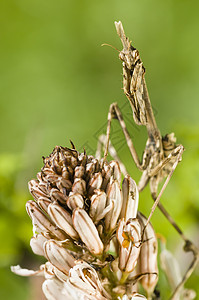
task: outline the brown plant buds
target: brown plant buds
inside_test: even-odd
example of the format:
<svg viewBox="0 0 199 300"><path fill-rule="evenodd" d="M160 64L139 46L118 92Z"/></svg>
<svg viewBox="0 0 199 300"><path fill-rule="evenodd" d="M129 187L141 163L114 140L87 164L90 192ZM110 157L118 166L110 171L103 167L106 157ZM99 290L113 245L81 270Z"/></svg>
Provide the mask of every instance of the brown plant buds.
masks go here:
<svg viewBox="0 0 199 300"><path fill-rule="evenodd" d="M73 213L73 224L75 229L78 233L81 239L87 247L91 253L95 254L93 255L98 255L102 254L104 247L102 242L99 236L97 229L94 224L92 220L89 216L84 209L76 208Z"/></svg>
<svg viewBox="0 0 199 300"><path fill-rule="evenodd" d="M65 231L67 235L68 235L73 239L78 239L79 237L77 233L73 227L72 218L69 212L59 205L55 203L51 203L48 208L48 212L51 218L55 223L58 227Z"/></svg>
<svg viewBox="0 0 199 300"><path fill-rule="evenodd" d="M129 219L126 223L123 219L121 220L120 221L119 226L117 230L117 239L120 245L119 254L119 267L122 272L126 272L129 273L133 271L137 263L137 260L140 253L140 252L141 230L139 221L136 219Z"/></svg>
<svg viewBox="0 0 199 300"><path fill-rule="evenodd" d="M134 180L128 175L126 175L124 179L122 184L123 202L120 218L124 218L125 222L126 221L130 218L136 218L137 214L138 205L139 197L138 189L136 184Z"/></svg>
<svg viewBox="0 0 199 300"><path fill-rule="evenodd" d="M59 270L67 275L68 275L70 269L75 265L75 261L76 259L70 254L68 250L64 248L61 242L58 242L54 240L48 240L44 245L44 247L45 255L49 262Z"/></svg>
<svg viewBox="0 0 199 300"><path fill-rule="evenodd" d="M139 270L140 274L144 274L147 273L140 281L145 290L147 291L148 295L151 295L155 287L158 280L158 273L157 260L158 248L157 239L153 228L150 222L145 229L145 226L147 220L144 215L142 215L139 211L138 215L138 218L140 222L142 229L144 232L140 254L139 261Z"/></svg>

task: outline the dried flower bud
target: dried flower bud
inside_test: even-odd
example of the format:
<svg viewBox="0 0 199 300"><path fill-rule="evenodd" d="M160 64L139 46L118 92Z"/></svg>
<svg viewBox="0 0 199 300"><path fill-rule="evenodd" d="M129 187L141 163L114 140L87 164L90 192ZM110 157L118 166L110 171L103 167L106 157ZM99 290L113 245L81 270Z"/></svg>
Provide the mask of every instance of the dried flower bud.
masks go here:
<svg viewBox="0 0 199 300"><path fill-rule="evenodd" d="M71 255L67 249L65 249L61 243L54 240L48 240L44 245L44 247L45 255L49 262L59 270L67 275L68 275L70 269L75 265L75 261L76 259Z"/></svg>
<svg viewBox="0 0 199 300"><path fill-rule="evenodd" d="M118 181L114 180L113 182L109 184L107 192L107 206L113 203L113 207L107 214L105 218L105 223L106 231L110 231L110 232L114 229L116 225L121 211L122 203L122 195L120 187Z"/></svg>
<svg viewBox="0 0 199 300"><path fill-rule="evenodd" d="M79 237L77 233L73 227L72 218L69 212L59 205L55 203L51 203L48 208L48 212L51 218L55 223L58 227L65 231L67 235L74 239L78 239Z"/></svg>
<svg viewBox="0 0 199 300"><path fill-rule="evenodd" d="M117 238L119 242L120 246L119 255L119 267L121 271L129 273L133 271L137 263L137 261L140 251L141 234L141 230L139 222L137 219L130 219L126 222L122 219L119 224L119 226L117 230Z"/></svg>
<svg viewBox="0 0 199 300"><path fill-rule="evenodd" d="M50 192L50 196L52 201L58 201L63 204L66 204L67 198L69 198L60 191L58 189L52 188Z"/></svg>
<svg viewBox="0 0 199 300"><path fill-rule="evenodd" d="M41 234L36 234L36 235L32 237L30 241L30 245L31 247L33 252L38 255L45 256L45 255L43 247L44 244L48 239Z"/></svg>
<svg viewBox="0 0 199 300"><path fill-rule="evenodd" d="M73 213L73 224L81 239L85 244L88 248L90 252L96 255L100 255L103 251L104 247L102 242L99 236L97 229L94 224L92 220L86 212L85 210L78 208L76 208Z"/></svg>
<svg viewBox="0 0 199 300"><path fill-rule="evenodd" d="M88 194L92 194L93 193L95 189L100 189L100 188L102 184L102 177L101 173L95 173L90 180L88 184Z"/></svg>
<svg viewBox="0 0 199 300"><path fill-rule="evenodd" d="M158 280L158 275L157 258L158 248L157 239L153 228L150 222L146 228L145 227L147 220L139 211L138 215L138 218L140 222L143 231L144 228L145 228L143 237L143 242L140 253L139 262L139 270L140 274L149 273L149 274L144 276L140 281L145 290L147 291L148 295L151 295L155 287Z"/></svg>
<svg viewBox="0 0 199 300"><path fill-rule="evenodd" d="M82 195L85 193L86 189L86 184L85 180L84 180L81 178L75 178L74 183L72 187L72 192L74 193L78 193Z"/></svg>
<svg viewBox="0 0 199 300"><path fill-rule="evenodd" d="M32 220L33 225L36 231L39 233L43 232L45 236L45 234L50 234L51 238L52 237L56 236L58 239L62 240L66 239L66 236L63 231L59 229L55 226L53 222L51 222L47 216L41 210L38 206L36 202L29 200L26 204L26 208L28 213Z"/></svg>
<svg viewBox="0 0 199 300"><path fill-rule="evenodd" d="M59 300L65 300L66 298L66 296L63 291L64 287L64 284L59 280L55 278L51 279L49 279L45 280L42 286L43 293L44 293L47 299L52 300L57 300L59 297ZM69 298L67 299L71 299L73 298Z"/></svg>
<svg viewBox="0 0 199 300"><path fill-rule="evenodd" d="M168 250L166 248L165 244L162 244L161 242L161 247L162 249L160 255L160 259L161 267L164 271L167 277L169 283L173 291L175 289L181 281L182 279L182 275L181 273L179 264L177 260L172 253ZM177 300L181 298L180 296L183 290L183 286L179 291L175 297L175 300Z"/></svg>
<svg viewBox="0 0 199 300"><path fill-rule="evenodd" d="M106 208L106 193L102 191L98 190L95 190L95 194L91 197L91 201L90 210L89 214L92 219L94 223L98 223L103 217L104 219L105 214L108 212Z"/></svg>
<svg viewBox="0 0 199 300"><path fill-rule="evenodd" d="M40 185L38 180L32 180L28 182L28 184L29 190L35 200L36 200L40 197L46 197L46 193L41 189L41 185Z"/></svg>
<svg viewBox="0 0 199 300"><path fill-rule="evenodd" d="M80 293L84 295L90 299L95 300L93 299L101 300L112 299L109 295L104 289L100 281L97 273L94 268L93 268L87 263L83 261L77 261L77 264L70 271L70 276L68 281L72 287L78 291Z"/></svg>
<svg viewBox="0 0 199 300"><path fill-rule="evenodd" d="M136 184L134 180L128 175L126 175L124 179L122 184L123 202L120 218L124 218L125 222L126 221L130 218L136 218L137 214L138 205L139 197L138 189Z"/></svg>
<svg viewBox="0 0 199 300"><path fill-rule="evenodd" d="M83 208L84 204L84 200L81 194L77 193L75 193L71 192L69 195L69 196L67 200L67 206L73 211L75 208L80 207L78 208Z"/></svg>

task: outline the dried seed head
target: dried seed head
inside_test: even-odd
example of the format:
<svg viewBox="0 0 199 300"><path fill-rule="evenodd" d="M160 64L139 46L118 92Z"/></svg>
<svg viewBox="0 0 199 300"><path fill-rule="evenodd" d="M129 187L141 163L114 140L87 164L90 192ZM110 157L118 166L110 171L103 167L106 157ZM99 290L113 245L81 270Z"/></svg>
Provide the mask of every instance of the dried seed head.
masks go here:
<svg viewBox="0 0 199 300"><path fill-rule="evenodd" d="M120 187L121 175L119 164L115 161L107 162L103 160L100 161L92 156L87 156L86 153L79 153L74 149L67 148L56 146L51 154L44 159L44 166L41 171L37 175L37 180L31 180L29 183L29 189L36 202L29 202L27 205L27 210L33 221L34 231L38 233L42 233L48 239L54 238L58 240L63 240L70 237L74 244L71 248L83 247L84 251L88 251L97 256L102 254L104 250L103 237L105 240L107 232L112 233L116 228L122 205L122 196ZM43 250L40 248L34 250L40 254Z"/></svg>

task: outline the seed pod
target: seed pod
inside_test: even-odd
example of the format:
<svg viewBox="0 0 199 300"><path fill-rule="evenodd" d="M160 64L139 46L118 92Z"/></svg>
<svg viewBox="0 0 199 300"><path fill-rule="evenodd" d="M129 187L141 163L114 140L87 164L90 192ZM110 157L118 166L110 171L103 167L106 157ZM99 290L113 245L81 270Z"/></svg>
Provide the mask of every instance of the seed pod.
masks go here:
<svg viewBox="0 0 199 300"><path fill-rule="evenodd" d="M124 179L122 184L123 202L120 218L124 218L125 222L126 221L130 218L136 218L137 214L138 205L139 197L138 189L136 184L134 180L128 175L126 175Z"/></svg>
<svg viewBox="0 0 199 300"><path fill-rule="evenodd" d="M133 271L137 263L137 260L140 253L140 252L141 230L139 221L136 219L129 219L126 223L123 219L121 220L120 221L119 226L117 230L117 238L120 245L119 254L119 267L121 271L129 273Z"/></svg>
<svg viewBox="0 0 199 300"><path fill-rule="evenodd" d="M140 255L139 260L139 270L140 274L149 273L149 274L144 276L140 281L145 290L147 291L148 295L151 295L155 287L158 280L158 275L157 258L158 248L157 239L153 228L150 222L145 229L146 226L145 225L147 221L146 217L139 212L138 214L138 218L140 222L142 230L143 230L145 228L143 239L143 243L141 247Z"/></svg>
<svg viewBox="0 0 199 300"><path fill-rule="evenodd" d="M85 244L89 250L89 251L95 255L100 255L103 251L104 247L102 242L99 236L97 229L94 224L92 220L88 215L85 210L78 208L76 208L73 213L73 224L81 239Z"/></svg>

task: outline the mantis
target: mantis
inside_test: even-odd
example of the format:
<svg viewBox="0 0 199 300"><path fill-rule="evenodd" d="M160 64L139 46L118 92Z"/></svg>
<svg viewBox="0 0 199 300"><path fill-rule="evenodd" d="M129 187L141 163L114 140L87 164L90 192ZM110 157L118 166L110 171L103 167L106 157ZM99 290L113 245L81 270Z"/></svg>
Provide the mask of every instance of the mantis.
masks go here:
<svg viewBox="0 0 199 300"><path fill-rule="evenodd" d="M193 254L193 259L183 278L174 291L170 299L175 299L175 297L195 268L199 258L199 254L198 250L192 242L185 236L183 232L161 203L160 199L174 171L181 160L184 149L183 145L177 145L175 137L173 133L166 135L162 137L154 116L145 80L145 69L141 60L138 50L131 45L131 41L126 36L121 22L115 22L117 33L121 40L123 48L119 53L119 58L122 62L123 70L123 89L132 109L133 117L136 124L145 126L147 131L148 137L141 161L140 160L123 118L121 111L116 103L111 104L109 109L108 116L107 131L106 135L99 136L98 149L96 155L99 157L102 145L105 148L104 155L105 160L109 152L114 159L118 160L121 166L121 170L125 175L127 172L110 141L111 125L112 119L117 119L119 122L126 140L129 149L136 166L142 173L138 186L139 191L142 191L149 182L151 194L154 201L150 214L144 228L148 225L156 207L158 207L185 242L184 249L187 252L191 251ZM161 190L158 195L158 190L159 184L166 178Z"/></svg>

